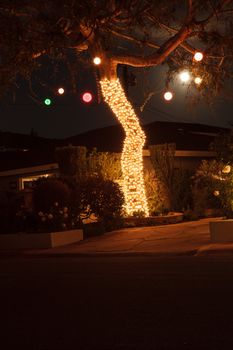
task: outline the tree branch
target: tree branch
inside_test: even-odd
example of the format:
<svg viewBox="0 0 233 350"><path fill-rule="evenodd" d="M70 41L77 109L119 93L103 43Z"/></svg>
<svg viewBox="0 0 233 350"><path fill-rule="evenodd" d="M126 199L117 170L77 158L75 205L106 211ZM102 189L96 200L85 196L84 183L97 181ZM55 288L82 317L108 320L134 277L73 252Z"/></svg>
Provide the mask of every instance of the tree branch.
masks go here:
<svg viewBox="0 0 233 350"><path fill-rule="evenodd" d="M218 13L223 12L223 7L224 7L232 3L233 3L233 1L231 0L222 0L215 9L214 7L212 12L206 19L202 20L199 21L195 20L195 24L198 25L203 25L210 21L211 17L212 19L213 17L218 15Z"/></svg>
<svg viewBox="0 0 233 350"><path fill-rule="evenodd" d="M131 35L115 31L114 29L108 28L107 31L114 35L127 40L135 43L139 45L142 45L157 49L161 48L160 47L160 46L154 43L147 41L145 41L137 39Z"/></svg>
<svg viewBox="0 0 233 350"><path fill-rule="evenodd" d="M146 67L153 66L157 65L161 63L168 57L170 53L176 49L192 32L192 29L190 24L184 24L184 26L172 37L167 40L158 50L158 51L153 54L146 57L128 56L115 56L111 59L117 64L127 64L131 66L138 67Z"/></svg>

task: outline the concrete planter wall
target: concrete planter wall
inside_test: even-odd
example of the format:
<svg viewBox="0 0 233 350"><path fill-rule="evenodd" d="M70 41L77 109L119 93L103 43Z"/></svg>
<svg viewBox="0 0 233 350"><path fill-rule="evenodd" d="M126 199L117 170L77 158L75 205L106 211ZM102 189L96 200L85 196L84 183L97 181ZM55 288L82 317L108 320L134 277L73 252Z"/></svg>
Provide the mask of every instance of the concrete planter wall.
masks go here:
<svg viewBox="0 0 233 350"><path fill-rule="evenodd" d="M233 219L228 219L224 220L214 221L209 223L210 231L210 238L212 242L233 242Z"/></svg>
<svg viewBox="0 0 233 350"><path fill-rule="evenodd" d="M77 242L83 239L83 230L79 230L71 230L58 232L44 233L38 233L28 234L24 233L12 234L0 234L0 249L4 250L8 249L43 249L56 247L65 245Z"/></svg>
<svg viewBox="0 0 233 350"><path fill-rule="evenodd" d="M124 219L126 224L130 226L148 226L157 225L172 224L179 223L183 221L183 213L175 212L171 213L167 214L169 215L153 216L144 218L130 217Z"/></svg>

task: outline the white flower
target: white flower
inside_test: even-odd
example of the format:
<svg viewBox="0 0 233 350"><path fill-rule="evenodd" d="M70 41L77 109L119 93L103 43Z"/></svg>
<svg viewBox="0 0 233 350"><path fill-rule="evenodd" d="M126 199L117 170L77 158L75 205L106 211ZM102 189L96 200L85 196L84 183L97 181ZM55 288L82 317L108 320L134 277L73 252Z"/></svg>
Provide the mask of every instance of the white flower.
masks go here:
<svg viewBox="0 0 233 350"><path fill-rule="evenodd" d="M52 220L53 218L53 214L48 214L48 219Z"/></svg>
<svg viewBox="0 0 233 350"><path fill-rule="evenodd" d="M58 202L54 202L54 206L57 207L58 207Z"/></svg>
<svg viewBox="0 0 233 350"><path fill-rule="evenodd" d="M220 195L220 192L217 190L216 189L213 193L213 195L217 197L218 196Z"/></svg>
<svg viewBox="0 0 233 350"><path fill-rule="evenodd" d="M39 213L38 211L38 216L42 217L44 215L42 211L40 211Z"/></svg>

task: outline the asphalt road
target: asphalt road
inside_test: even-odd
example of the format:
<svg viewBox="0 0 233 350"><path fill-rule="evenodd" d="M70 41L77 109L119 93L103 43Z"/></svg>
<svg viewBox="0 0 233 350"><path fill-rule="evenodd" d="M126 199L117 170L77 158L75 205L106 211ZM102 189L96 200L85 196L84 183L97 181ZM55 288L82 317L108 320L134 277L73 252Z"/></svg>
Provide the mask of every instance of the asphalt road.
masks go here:
<svg viewBox="0 0 233 350"><path fill-rule="evenodd" d="M110 257L68 258L1 258L0 263L0 305L1 324L0 349L61 350L79 349L83 350L142 349L165 350L169 349L227 350L233 348L233 257L222 257L218 256L158 258L157 257Z"/></svg>

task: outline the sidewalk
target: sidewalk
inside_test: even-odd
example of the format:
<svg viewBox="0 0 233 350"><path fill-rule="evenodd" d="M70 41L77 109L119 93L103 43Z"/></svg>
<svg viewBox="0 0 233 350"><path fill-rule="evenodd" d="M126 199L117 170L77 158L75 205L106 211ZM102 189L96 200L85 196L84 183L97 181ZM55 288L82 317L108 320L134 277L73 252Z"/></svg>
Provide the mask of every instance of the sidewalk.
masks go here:
<svg viewBox="0 0 233 350"><path fill-rule="evenodd" d="M215 254L229 254L233 255L233 243L210 243L209 221L220 220L217 218L208 218L195 221L160 226L146 227L142 227L123 229L107 233L101 236L90 238L81 242L74 244L56 248L43 250L33 250L21 252L24 256L45 256L92 256L111 255L115 256L134 255L195 255L195 256Z"/></svg>

